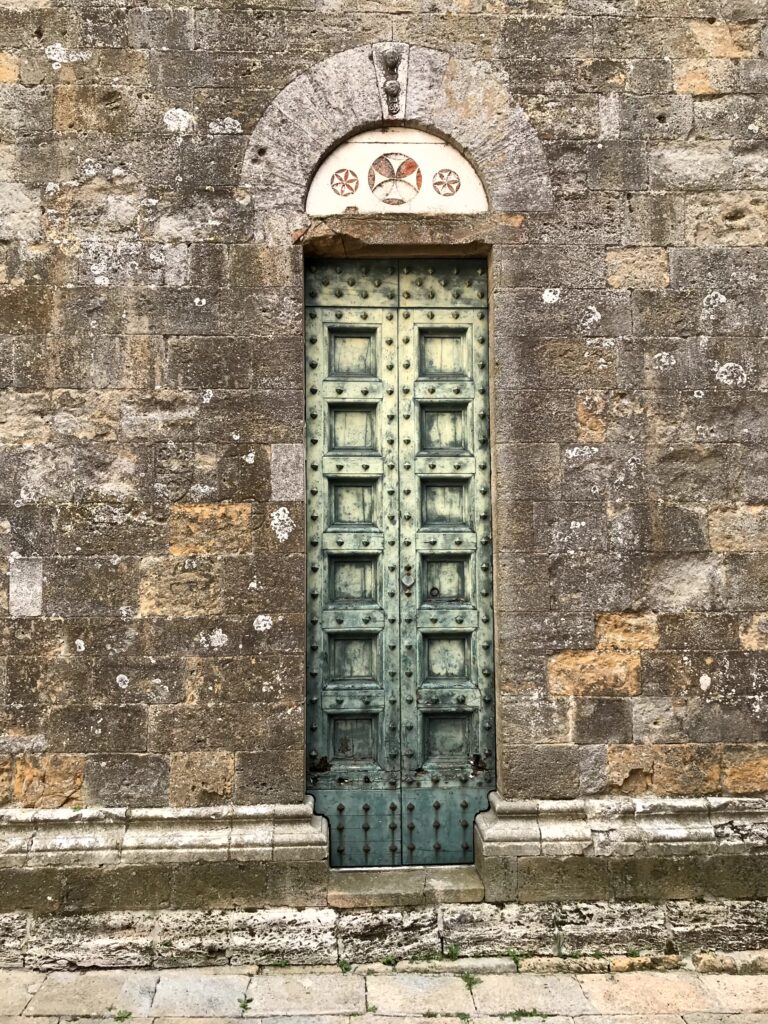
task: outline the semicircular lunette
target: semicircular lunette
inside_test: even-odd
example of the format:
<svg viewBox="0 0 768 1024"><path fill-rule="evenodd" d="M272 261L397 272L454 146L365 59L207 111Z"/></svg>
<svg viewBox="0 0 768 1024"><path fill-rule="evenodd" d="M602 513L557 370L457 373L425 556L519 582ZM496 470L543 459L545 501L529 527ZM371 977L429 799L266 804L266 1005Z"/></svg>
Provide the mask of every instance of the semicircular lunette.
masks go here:
<svg viewBox="0 0 768 1024"><path fill-rule="evenodd" d="M477 214L488 210L488 201L483 185L471 164L449 143L424 131L408 128L388 127L363 132L337 147L321 164L314 175L307 197L306 212L314 216L330 216L349 213Z"/></svg>

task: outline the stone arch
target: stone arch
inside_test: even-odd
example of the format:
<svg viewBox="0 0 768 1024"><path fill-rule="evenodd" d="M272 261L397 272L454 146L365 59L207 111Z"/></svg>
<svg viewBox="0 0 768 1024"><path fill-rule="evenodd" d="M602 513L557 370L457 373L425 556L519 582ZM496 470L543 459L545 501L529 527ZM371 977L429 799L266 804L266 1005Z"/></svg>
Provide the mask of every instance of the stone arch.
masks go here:
<svg viewBox="0 0 768 1024"><path fill-rule="evenodd" d="M376 43L336 53L286 86L270 104L254 130L244 158L242 183L250 186L256 211L281 207L302 211L308 186L320 161L341 142L364 129L390 125L410 126L432 132L451 142L475 167L485 187L492 213L521 212L546 209L551 206L551 185L543 149L525 114L513 99L504 73L487 62L466 60L438 50L401 43Z"/></svg>

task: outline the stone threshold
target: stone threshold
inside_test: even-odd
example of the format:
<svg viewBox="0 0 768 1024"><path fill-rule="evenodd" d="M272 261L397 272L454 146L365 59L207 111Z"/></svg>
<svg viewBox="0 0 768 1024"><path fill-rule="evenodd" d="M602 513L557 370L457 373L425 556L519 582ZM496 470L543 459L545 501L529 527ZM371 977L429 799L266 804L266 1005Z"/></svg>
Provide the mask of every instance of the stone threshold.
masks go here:
<svg viewBox="0 0 768 1024"><path fill-rule="evenodd" d="M476 868L471 865L450 866L332 869L329 873L328 906L341 909L350 908L400 907L432 905L442 903L467 903L482 902L484 898L484 886Z"/></svg>

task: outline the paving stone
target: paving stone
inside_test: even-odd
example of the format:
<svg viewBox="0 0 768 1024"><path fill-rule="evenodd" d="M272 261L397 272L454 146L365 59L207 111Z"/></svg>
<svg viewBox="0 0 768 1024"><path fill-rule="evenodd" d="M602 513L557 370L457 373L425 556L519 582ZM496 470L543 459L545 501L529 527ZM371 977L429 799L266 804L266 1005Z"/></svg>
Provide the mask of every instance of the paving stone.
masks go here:
<svg viewBox="0 0 768 1024"><path fill-rule="evenodd" d="M519 1011L536 1010L546 1015L553 1014L571 1015L587 1013L592 1009L575 978L555 976L541 977L529 975L510 975L488 978L475 988L473 993L477 1009L489 1014L507 1014Z"/></svg>
<svg viewBox="0 0 768 1024"><path fill-rule="evenodd" d="M696 977L680 973L676 974L649 972L622 974L616 976L592 975L580 976L578 982L595 1012L607 1014L668 1013L681 1013L685 1011L708 1010L718 1009L719 1005L714 997L704 990L701 980Z"/></svg>
<svg viewBox="0 0 768 1024"><path fill-rule="evenodd" d="M0 1016L0 1024L51 1024L52 1017L29 1017L25 1015L23 1016ZM131 1024L151 1024L151 1021L146 1021L134 1020L132 1017ZM93 1018L89 1018L88 1024L99 1024Z"/></svg>
<svg viewBox="0 0 768 1024"><path fill-rule="evenodd" d="M97 1017L90 1016L74 1018L66 1017L67 1024L114 1024L115 1020L115 1016L111 1013L105 1016ZM130 1024L153 1024L152 1018L138 1018L131 1015L129 1019ZM51 1017L35 1018L39 1021L44 1021L48 1024L51 1024ZM32 1019L25 1016L17 1019L24 1022ZM0 1024L4 1024L3 1020L0 1017Z"/></svg>
<svg viewBox="0 0 768 1024"><path fill-rule="evenodd" d="M474 1012L475 1008L470 990L461 978L453 976L411 975L370 976L367 980L367 996L368 1006L375 1006L382 1015L422 1014L428 1012L450 1014Z"/></svg>
<svg viewBox="0 0 768 1024"><path fill-rule="evenodd" d="M768 1013L760 1013L756 1014L746 1013L740 1013L736 1016L730 1013L685 1013L683 1017L685 1024L768 1024Z"/></svg>
<svg viewBox="0 0 768 1024"><path fill-rule="evenodd" d="M514 960L509 957L460 957L455 959L428 961L402 961L397 963L393 969L398 973L449 974L457 975L466 972L477 974L501 974L516 973L517 967Z"/></svg>
<svg viewBox="0 0 768 1024"><path fill-rule="evenodd" d="M157 1016L182 1016L208 1018L212 1017L235 1016L242 1008L238 1001L244 998L250 978L247 974L234 975L212 974L203 974L197 971L175 971L162 974L152 1004L152 1013Z"/></svg>
<svg viewBox="0 0 768 1024"><path fill-rule="evenodd" d="M16 970L1 970L0 975L0 1014L6 1014L21 1013L30 1001L30 997L39 989L44 980L44 975L35 972Z"/></svg>
<svg viewBox="0 0 768 1024"><path fill-rule="evenodd" d="M578 1024L630 1024L634 1022L638 1024L685 1024L682 1016L675 1014L643 1014L641 1018L634 1015L588 1015L577 1017Z"/></svg>
<svg viewBox="0 0 768 1024"><path fill-rule="evenodd" d="M457 1024L457 1015L443 1016L403 1015L391 1016L369 1013L365 1015L364 1024ZM544 1018L540 1017L525 1018L525 1024L549 1024L571 1024L571 1018L553 1016ZM471 1020L472 1024L504 1024L496 1017L472 1015Z"/></svg>
<svg viewBox="0 0 768 1024"><path fill-rule="evenodd" d="M50 974L26 1009L30 1015L96 1015L111 1011L128 1011L134 1016L146 1016L149 1012L158 976L157 972L129 971L107 971L82 973L66 972Z"/></svg>
<svg viewBox="0 0 768 1024"><path fill-rule="evenodd" d="M711 1009L743 1013L757 1013L768 1012L768 977L759 976L705 975L700 980L701 986L712 999L714 1004Z"/></svg>
<svg viewBox="0 0 768 1024"><path fill-rule="evenodd" d="M361 1013L365 1011L365 978L358 975L341 975L332 979L325 975L307 975L302 976L292 975L287 976L275 975L256 976L252 979L246 995L251 1001L245 1016L291 1015L295 1016L306 1015L342 1014Z"/></svg>

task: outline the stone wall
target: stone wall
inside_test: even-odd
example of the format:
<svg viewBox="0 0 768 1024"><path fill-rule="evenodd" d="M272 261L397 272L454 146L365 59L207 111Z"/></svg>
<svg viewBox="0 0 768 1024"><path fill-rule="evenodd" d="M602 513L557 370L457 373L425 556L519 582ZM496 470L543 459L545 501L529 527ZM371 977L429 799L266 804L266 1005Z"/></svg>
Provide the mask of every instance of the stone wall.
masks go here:
<svg viewBox="0 0 768 1024"><path fill-rule="evenodd" d="M768 61L763 0L474 0L197 2L195 6L5 0L0 3L0 527L4 568L0 710L0 801L31 808L292 803L303 800L303 355L301 302L303 249L359 253L385 239L403 251L458 246L490 251L496 365L494 442L500 785L504 798L749 795L768 791L768 498L765 243L768 239ZM484 176L492 211L484 218L310 222L301 212L304 178L333 143L375 122L381 107L367 47L391 37L411 45L412 123L457 141ZM318 120L296 117L295 98L315 105Z"/></svg>

